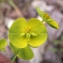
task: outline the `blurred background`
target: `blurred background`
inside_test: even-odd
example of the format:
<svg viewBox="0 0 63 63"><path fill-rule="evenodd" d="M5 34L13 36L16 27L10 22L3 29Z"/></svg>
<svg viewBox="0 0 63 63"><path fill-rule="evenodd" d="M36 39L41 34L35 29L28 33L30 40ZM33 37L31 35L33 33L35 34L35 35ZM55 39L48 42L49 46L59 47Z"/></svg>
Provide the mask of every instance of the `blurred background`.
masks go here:
<svg viewBox="0 0 63 63"><path fill-rule="evenodd" d="M38 15L35 8L37 7L35 6L39 6L41 10L46 12L55 20L56 20L60 27L61 28L57 30L52 28L46 24L45 24L47 28L48 32L48 38L46 42L41 46L37 48L33 48L34 54L35 55L33 59L29 61L20 59L17 57L15 61L17 63L63 63L63 0L0 0L0 39L3 38L7 39L8 44L9 43L8 34L9 27L10 27L14 20L20 17L23 17L27 19L25 20L29 20L29 19L34 17L40 20L42 19L38 16ZM1 52L2 54L9 58L12 58L14 54L12 52L9 46L9 44L6 48L6 52Z"/></svg>

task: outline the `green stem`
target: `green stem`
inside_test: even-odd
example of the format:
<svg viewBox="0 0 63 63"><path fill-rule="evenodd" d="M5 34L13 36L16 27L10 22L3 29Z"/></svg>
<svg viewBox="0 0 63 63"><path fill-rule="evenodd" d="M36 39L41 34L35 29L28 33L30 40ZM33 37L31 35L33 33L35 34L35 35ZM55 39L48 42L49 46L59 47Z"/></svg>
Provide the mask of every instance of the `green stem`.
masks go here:
<svg viewBox="0 0 63 63"><path fill-rule="evenodd" d="M13 63L17 56L15 55L12 60L11 63Z"/></svg>

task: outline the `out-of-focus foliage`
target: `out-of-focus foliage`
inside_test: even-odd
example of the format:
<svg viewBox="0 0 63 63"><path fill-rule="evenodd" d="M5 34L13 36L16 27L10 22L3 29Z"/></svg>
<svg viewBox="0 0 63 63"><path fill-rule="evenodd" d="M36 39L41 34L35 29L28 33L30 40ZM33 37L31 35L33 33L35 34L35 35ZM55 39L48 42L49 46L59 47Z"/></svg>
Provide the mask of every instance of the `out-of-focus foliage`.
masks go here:
<svg viewBox="0 0 63 63"><path fill-rule="evenodd" d="M0 50L5 51L5 49L4 49L7 44L6 40L4 39L0 39Z"/></svg>
<svg viewBox="0 0 63 63"><path fill-rule="evenodd" d="M60 39L61 40L54 40L53 43L53 45L56 46L49 51L55 52L59 52L57 51L63 52L63 34ZM59 50L58 48L59 46Z"/></svg>

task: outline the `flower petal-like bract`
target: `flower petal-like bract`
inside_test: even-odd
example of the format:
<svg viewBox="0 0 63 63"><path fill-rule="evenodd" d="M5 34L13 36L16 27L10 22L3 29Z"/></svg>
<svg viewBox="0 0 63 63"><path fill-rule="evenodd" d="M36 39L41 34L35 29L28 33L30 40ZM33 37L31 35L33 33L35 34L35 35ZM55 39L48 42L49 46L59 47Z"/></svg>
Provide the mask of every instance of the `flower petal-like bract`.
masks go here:
<svg viewBox="0 0 63 63"><path fill-rule="evenodd" d="M0 39L0 49L3 49L7 44L6 40L4 39Z"/></svg>
<svg viewBox="0 0 63 63"><path fill-rule="evenodd" d="M34 47L40 46L42 44L46 41L47 37L47 31L43 23L38 20L38 19L33 18L28 21L28 26L31 28L30 31L36 33L38 35L36 36L32 36L30 42L28 42L29 44L30 45Z"/></svg>
<svg viewBox="0 0 63 63"><path fill-rule="evenodd" d="M56 21L52 19L49 15L50 14L48 14L45 12L41 11L39 7L36 7L36 9L38 13L43 20L44 22L45 20L47 24L56 29L60 28L59 27L59 26Z"/></svg>
<svg viewBox="0 0 63 63"><path fill-rule="evenodd" d="M14 46L10 43L10 46L15 55L19 57L20 58L27 60L29 60L33 58L34 56L32 49L28 46L24 48L18 48Z"/></svg>
<svg viewBox="0 0 63 63"><path fill-rule="evenodd" d="M15 21L12 25L9 30L9 38L12 44L17 47L19 48L23 48L27 46L27 38L25 37L21 37L21 33L25 31L24 30L26 27L27 23L25 19L24 18L20 18L16 20Z"/></svg>
<svg viewBox="0 0 63 63"><path fill-rule="evenodd" d="M35 47L39 46L45 42L47 38L47 32L46 28L43 23L39 21L39 20L35 18L31 18L28 22L23 18L20 18L16 20L15 21L12 25L9 30L9 38L11 43L18 48L25 48L28 44L33 47Z"/></svg>

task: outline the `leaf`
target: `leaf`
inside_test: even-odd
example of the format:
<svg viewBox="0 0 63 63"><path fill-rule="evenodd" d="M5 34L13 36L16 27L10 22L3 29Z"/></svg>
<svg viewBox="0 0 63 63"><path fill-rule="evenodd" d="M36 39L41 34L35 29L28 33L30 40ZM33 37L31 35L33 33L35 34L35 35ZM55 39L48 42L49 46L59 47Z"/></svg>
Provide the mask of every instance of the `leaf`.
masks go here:
<svg viewBox="0 0 63 63"><path fill-rule="evenodd" d="M25 32L25 27L26 29L27 24L26 20L24 18L20 18L16 20L15 20L11 27L10 26L9 33L9 38L11 43L15 46L19 48L25 48L27 45L27 38L26 38L20 35L23 35L21 34Z"/></svg>
<svg viewBox="0 0 63 63"><path fill-rule="evenodd" d="M7 44L6 40L4 39L0 39L0 49L4 48Z"/></svg>
<svg viewBox="0 0 63 63"><path fill-rule="evenodd" d="M39 7L36 7L36 9L39 15L43 20L44 22L45 20L47 24L56 29L60 28L59 27L59 26L56 21L51 18L46 12L41 11Z"/></svg>
<svg viewBox="0 0 63 63"><path fill-rule="evenodd" d="M30 41L28 42L30 46L35 47L37 47L45 43L45 42L47 38L47 30L43 23L39 21L39 20L35 18L31 18L28 22L28 27L32 28L30 29L30 33L32 33L33 33L33 35L31 34L32 36L30 39ZM34 35L38 35L36 36L34 36Z"/></svg>
<svg viewBox="0 0 63 63"><path fill-rule="evenodd" d="M32 59L34 55L30 47L28 46L24 48L18 48L14 46L10 43L10 46L15 55L16 55L20 58L27 60L28 60Z"/></svg>
<svg viewBox="0 0 63 63"><path fill-rule="evenodd" d="M40 9L39 7L36 7L36 10L40 17L43 17L43 13L44 14Z"/></svg>
<svg viewBox="0 0 63 63"><path fill-rule="evenodd" d="M56 21L55 21L51 18L48 19L44 21L48 22L46 23L48 24L52 27L56 29L59 29L59 26Z"/></svg>

